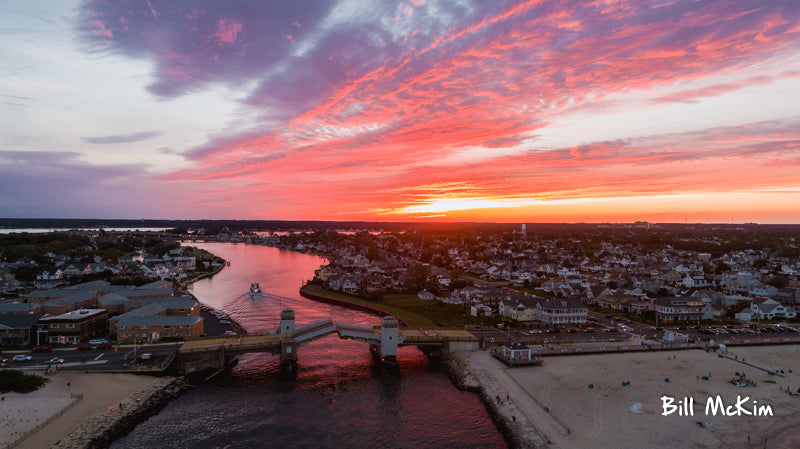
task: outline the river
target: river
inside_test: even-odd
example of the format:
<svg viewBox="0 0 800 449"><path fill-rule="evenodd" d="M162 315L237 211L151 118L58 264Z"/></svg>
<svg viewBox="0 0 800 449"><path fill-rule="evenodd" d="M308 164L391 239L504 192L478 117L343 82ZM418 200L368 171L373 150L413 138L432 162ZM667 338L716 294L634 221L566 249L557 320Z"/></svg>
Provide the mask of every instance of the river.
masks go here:
<svg viewBox="0 0 800 449"><path fill-rule="evenodd" d="M211 382L200 384L169 404L158 414L136 427L132 433L114 442L111 448L287 448L507 448L506 444L477 395L459 390L453 386L443 369L429 362L426 356L414 347L399 348L400 373L384 371L373 359L365 343L341 340L334 334L300 347L298 376L293 380L281 380L279 372L279 356L269 354L242 355L235 369ZM195 245L229 260L231 264L216 276L196 282L190 290L201 302L226 312L249 332L267 332L276 328L281 309L293 308L298 326L330 315L335 321L377 325L381 322L377 316L302 298L297 291L325 259L319 257L270 247L239 244L203 243ZM263 291L258 297L251 297L248 288L253 281L259 282Z"/></svg>

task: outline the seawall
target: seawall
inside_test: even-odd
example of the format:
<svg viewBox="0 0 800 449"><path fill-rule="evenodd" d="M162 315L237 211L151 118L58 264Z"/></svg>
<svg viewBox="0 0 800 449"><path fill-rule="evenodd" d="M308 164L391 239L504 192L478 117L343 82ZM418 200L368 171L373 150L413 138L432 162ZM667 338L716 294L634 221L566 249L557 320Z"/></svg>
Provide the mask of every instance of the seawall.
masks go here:
<svg viewBox="0 0 800 449"><path fill-rule="evenodd" d="M402 326L408 326L408 323L395 315L385 311L365 305L325 296L313 293L304 287L299 290L301 296L317 301L341 306L374 314L382 317L385 316L394 316Z"/></svg>
<svg viewBox="0 0 800 449"><path fill-rule="evenodd" d="M65 449L85 449L108 448L114 440L127 434L134 429L136 425L143 422L166 406L169 400L176 398L185 390L190 387L184 378L165 377L157 384L139 391L123 402L102 413L92 416L70 433L67 437L53 445L52 448Z"/></svg>

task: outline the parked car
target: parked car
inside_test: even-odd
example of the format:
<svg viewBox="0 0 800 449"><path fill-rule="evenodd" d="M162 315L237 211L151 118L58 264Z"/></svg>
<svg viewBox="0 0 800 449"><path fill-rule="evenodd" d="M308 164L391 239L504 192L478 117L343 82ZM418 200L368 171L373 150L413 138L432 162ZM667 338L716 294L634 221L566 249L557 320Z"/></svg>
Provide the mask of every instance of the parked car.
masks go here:
<svg viewBox="0 0 800 449"><path fill-rule="evenodd" d="M48 352L52 351L52 348L50 347L42 346L38 346L33 348L32 352L38 352L36 353L43 352Z"/></svg>
<svg viewBox="0 0 800 449"><path fill-rule="evenodd" d="M91 350L92 348L93 347L89 344L87 344L79 346L75 349L80 350Z"/></svg>
<svg viewBox="0 0 800 449"><path fill-rule="evenodd" d="M16 362L30 361L33 358L29 355L20 354L13 356L13 360Z"/></svg>
<svg viewBox="0 0 800 449"><path fill-rule="evenodd" d="M106 343L108 343L108 340L104 339L93 339L89 341L89 344L93 346L97 346Z"/></svg>
<svg viewBox="0 0 800 449"><path fill-rule="evenodd" d="M112 344L108 342L104 343L103 343L96 346L96 349L108 349L112 348Z"/></svg>

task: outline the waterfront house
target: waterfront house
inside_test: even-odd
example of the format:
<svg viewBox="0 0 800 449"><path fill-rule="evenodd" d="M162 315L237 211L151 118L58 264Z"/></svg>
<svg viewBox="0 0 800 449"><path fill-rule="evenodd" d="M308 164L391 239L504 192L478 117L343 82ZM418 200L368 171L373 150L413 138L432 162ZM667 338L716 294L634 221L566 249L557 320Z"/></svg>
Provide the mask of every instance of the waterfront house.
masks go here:
<svg viewBox="0 0 800 449"><path fill-rule="evenodd" d="M666 322L694 321L698 321L703 318L703 303L699 299L688 297L665 297L656 299L653 303L653 309L656 313L657 319Z"/></svg>
<svg viewBox="0 0 800 449"><path fill-rule="evenodd" d="M537 303L544 299L537 296L519 295L508 295L498 303L498 312L502 317L522 322L534 322L537 318Z"/></svg>
<svg viewBox="0 0 800 449"><path fill-rule="evenodd" d="M546 325L573 324L585 324L588 313L586 306L574 299L545 299L537 302L537 317L540 322Z"/></svg>

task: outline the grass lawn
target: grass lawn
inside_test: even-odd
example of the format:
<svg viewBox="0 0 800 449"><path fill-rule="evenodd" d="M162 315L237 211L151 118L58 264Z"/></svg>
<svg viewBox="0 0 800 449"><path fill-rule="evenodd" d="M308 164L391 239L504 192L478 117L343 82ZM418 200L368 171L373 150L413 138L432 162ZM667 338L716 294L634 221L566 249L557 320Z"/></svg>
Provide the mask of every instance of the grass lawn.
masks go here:
<svg viewBox="0 0 800 449"><path fill-rule="evenodd" d="M493 324L498 320L494 318L478 318L466 315L463 306L447 304L437 300L420 300L416 295L392 294L387 294L380 301L371 301L340 293L321 289L317 289L312 292L321 296L325 296L354 304L369 306L398 317L408 323L410 327L419 328L446 327L463 327L467 325L486 325Z"/></svg>

